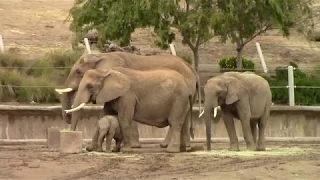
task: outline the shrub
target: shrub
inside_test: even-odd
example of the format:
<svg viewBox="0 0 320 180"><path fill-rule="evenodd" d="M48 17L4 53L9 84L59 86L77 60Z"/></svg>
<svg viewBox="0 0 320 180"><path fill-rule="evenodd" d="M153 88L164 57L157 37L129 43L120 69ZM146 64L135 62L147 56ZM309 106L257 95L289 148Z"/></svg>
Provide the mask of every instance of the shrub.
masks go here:
<svg viewBox="0 0 320 180"><path fill-rule="evenodd" d="M310 105L319 104L320 102L320 91L319 89L311 88L296 88L295 91L295 104L300 105ZM309 75L303 72L298 69L294 69L294 82L296 86L320 86L320 80L314 77L313 75ZM287 86L288 84L288 75L286 67L277 67L276 70L276 74L277 75L272 78L266 78L270 85L271 86L275 87L276 86ZM272 91L273 101L277 103L288 103L289 99L288 94L288 89L286 88L271 88Z"/></svg>
<svg viewBox="0 0 320 180"><path fill-rule="evenodd" d="M185 53L177 53L177 57L178 56L183 59L183 60L191 65L192 65L193 59L189 54Z"/></svg>
<svg viewBox="0 0 320 180"><path fill-rule="evenodd" d="M244 57L242 57L242 65L243 69L241 70L237 70L237 57L233 56L231 57L227 57L220 60L219 59L220 72L237 71L255 71L255 65L252 60L247 59Z"/></svg>
<svg viewBox="0 0 320 180"><path fill-rule="evenodd" d="M18 69L20 71L24 70L20 68L13 68L16 67L23 67L25 65L25 61L21 55L19 54L12 53L8 52L9 53L0 53L0 67L6 67L1 69L10 68L11 70Z"/></svg>
<svg viewBox="0 0 320 180"><path fill-rule="evenodd" d="M5 67L25 67L20 69L16 68L10 69L6 69L4 68L0 69L0 100L3 102L11 101L22 102L27 102L34 101L40 103L54 103L59 102L58 94L54 91L54 87L58 86L60 83L60 81L64 81L70 70L75 61L83 54L79 51L52 51L48 53L42 58L34 60L28 60L24 59L21 55L17 54L9 53L4 53L0 54L0 66ZM53 67L68 67L65 69L58 69ZM50 87L43 87L48 86Z"/></svg>

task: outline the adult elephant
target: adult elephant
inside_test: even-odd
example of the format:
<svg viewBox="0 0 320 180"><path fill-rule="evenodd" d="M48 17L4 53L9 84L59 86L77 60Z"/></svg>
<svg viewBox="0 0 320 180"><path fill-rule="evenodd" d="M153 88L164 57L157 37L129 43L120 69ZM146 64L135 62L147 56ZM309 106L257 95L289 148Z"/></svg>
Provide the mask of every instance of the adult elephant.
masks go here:
<svg viewBox="0 0 320 180"><path fill-rule="evenodd" d="M62 98L62 111L63 119L69 124L71 124L71 130L75 130L77 125L76 123L71 123L71 115L64 112L65 109L71 109L72 99L79 86L79 84L85 72L90 69L101 69L117 67L122 67L139 70L147 70L161 68L168 68L176 71L180 73L185 79L188 85L188 88L193 96L193 103L195 102L196 92L198 90L199 109L201 109L201 102L200 79L194 68L187 63L182 59L180 57L169 54L160 54L149 56L138 55L125 52L109 52L111 53L88 54L82 55L79 59L73 66L66 80L64 85L64 89L56 89L56 92L63 93ZM132 143L133 147L141 147L139 140L139 136L137 124L138 123L134 122L132 124ZM167 147L171 137L171 128L169 128L167 135L164 140L161 144L161 147ZM191 144L190 143L190 138L187 139L187 145ZM190 127L189 120L187 126Z"/></svg>
<svg viewBox="0 0 320 180"><path fill-rule="evenodd" d="M171 69L163 68L148 70L136 70L120 67L109 69L90 70L86 71L81 81L73 103L74 108L66 111L66 113L72 113L72 122L78 121L80 112L79 110L89 102L106 103L112 102L111 107L117 112L121 130L123 135L123 139L124 145L122 149L125 153L132 151L130 125L132 120L137 121L143 124L154 126L161 128L165 127L169 125L172 130L172 137L166 151L174 153L186 150L187 115L192 111L192 96L184 77L179 73Z"/></svg>
<svg viewBox="0 0 320 180"><path fill-rule="evenodd" d="M264 78L251 72L245 72L241 73L237 72L226 72L221 75L211 78L207 82L204 88L205 97L204 108L204 117L206 120L206 127L207 149L211 151L211 145L210 141L211 137L211 117L213 108L220 106L221 110L221 115L224 121L225 126L227 130L230 141L230 146L229 150L239 151L238 138L235 129L233 118L238 118L241 122L244 138L248 149L253 150L265 150L265 137L264 133L265 129L265 124L269 117L272 100L272 96L269 84ZM256 148L257 134L257 124L259 128L259 135L258 144ZM221 118L214 118L215 124Z"/></svg>

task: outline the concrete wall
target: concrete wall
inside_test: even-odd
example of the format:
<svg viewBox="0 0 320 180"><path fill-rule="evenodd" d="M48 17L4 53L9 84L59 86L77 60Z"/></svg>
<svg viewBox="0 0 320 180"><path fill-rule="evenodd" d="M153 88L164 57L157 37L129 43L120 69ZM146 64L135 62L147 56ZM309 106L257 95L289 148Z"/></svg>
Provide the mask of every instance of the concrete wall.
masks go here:
<svg viewBox="0 0 320 180"><path fill-rule="evenodd" d="M46 134L47 128L51 127L68 128L68 125L62 120L61 111L61 106L18 106L0 105L0 139L8 139L12 140L17 139L46 139ZM265 133L267 137L320 137L320 107L310 106L297 106L293 107L285 106L273 106L272 109L270 118ZM78 126L79 130L83 131L83 137L90 140L93 134L94 126L102 108L101 106L86 106L82 111L83 119L79 121ZM164 138L168 128L158 128L140 124L139 125L140 138ZM196 132L195 133L195 138L205 138L205 128L204 121L198 119L198 111L196 107L194 107L193 115ZM216 125L212 126L213 137L222 138L228 138L227 133L222 120ZM236 129L239 137L242 136L242 129L238 120L236 120Z"/></svg>

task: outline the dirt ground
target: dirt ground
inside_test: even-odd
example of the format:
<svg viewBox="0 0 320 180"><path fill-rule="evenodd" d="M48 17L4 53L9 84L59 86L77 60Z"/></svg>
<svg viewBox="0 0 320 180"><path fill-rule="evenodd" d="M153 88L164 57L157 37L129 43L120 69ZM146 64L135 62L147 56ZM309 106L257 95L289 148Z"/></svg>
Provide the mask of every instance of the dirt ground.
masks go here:
<svg viewBox="0 0 320 180"><path fill-rule="evenodd" d="M191 152L173 154L165 153L163 149L159 148L157 144L143 144L142 149L137 149L132 153L128 154L122 153L94 153L62 154L56 151L50 150L43 146L0 146L0 179L13 180L96 180L104 179L105 180L125 180L129 179L150 180L154 179L161 180L190 180L188 179L207 180L222 179L227 180L232 179L255 180L265 179L282 180L314 180L320 178L320 144L294 144L278 143L268 144L269 152L273 148L278 148L281 155L267 155L268 153L249 152L245 156L243 143L240 152L233 154L225 150L229 145L225 143L223 144L214 144L214 151L208 152L199 150ZM198 149L204 144L192 144L192 149ZM288 153L295 149L299 149L296 153ZM225 152L219 154L214 152Z"/></svg>

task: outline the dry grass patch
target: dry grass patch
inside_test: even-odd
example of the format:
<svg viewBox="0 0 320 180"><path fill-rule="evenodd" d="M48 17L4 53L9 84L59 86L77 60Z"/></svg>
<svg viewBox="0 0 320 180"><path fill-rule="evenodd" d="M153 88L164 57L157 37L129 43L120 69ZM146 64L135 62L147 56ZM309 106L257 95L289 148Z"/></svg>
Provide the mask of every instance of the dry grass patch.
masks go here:
<svg viewBox="0 0 320 180"><path fill-rule="evenodd" d="M278 156L293 156L298 155L307 154L311 153L314 150L310 148L290 147L270 147L272 148L267 148L266 151L254 151L244 150L238 151L218 150L206 151L202 151L192 152L191 154L216 156L235 157L262 157L271 156L269 157Z"/></svg>

